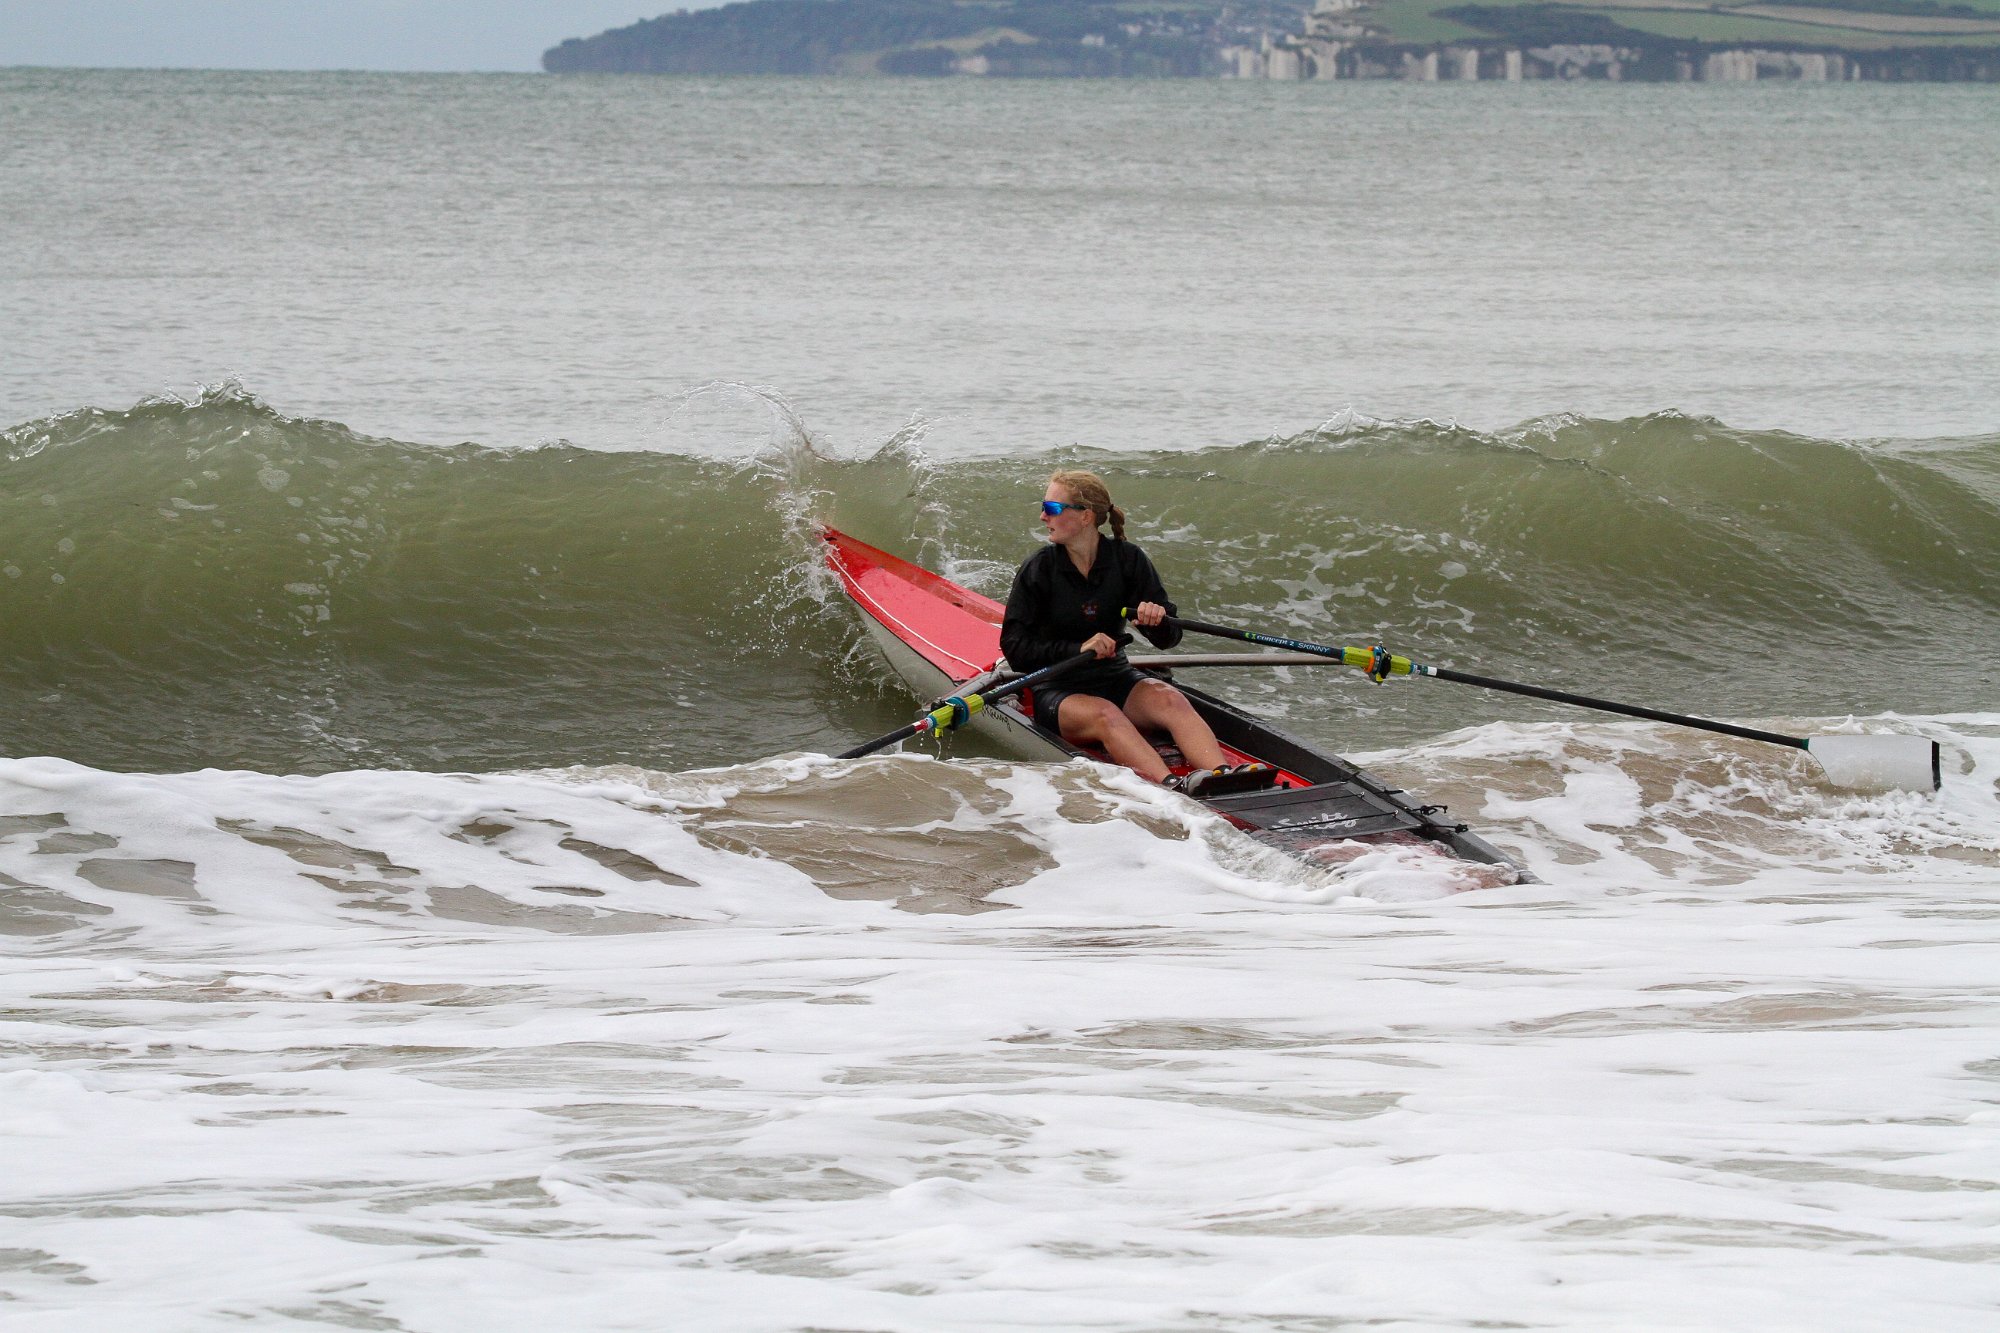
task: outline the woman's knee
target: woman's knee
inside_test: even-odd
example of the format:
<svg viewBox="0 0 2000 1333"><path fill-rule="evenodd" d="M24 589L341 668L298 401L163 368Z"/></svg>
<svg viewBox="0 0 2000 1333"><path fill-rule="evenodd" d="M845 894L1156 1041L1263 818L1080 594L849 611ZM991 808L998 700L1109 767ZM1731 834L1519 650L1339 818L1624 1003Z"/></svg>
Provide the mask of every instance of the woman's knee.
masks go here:
<svg viewBox="0 0 2000 1333"><path fill-rule="evenodd" d="M1071 740L1102 741L1112 728L1127 721L1119 709L1108 700L1093 696L1073 695L1064 698L1059 711L1059 728L1064 737Z"/></svg>
<svg viewBox="0 0 2000 1333"><path fill-rule="evenodd" d="M1127 701L1126 712L1136 715L1137 720L1153 725L1165 725L1171 721L1192 715L1192 706L1179 690L1163 681L1149 680L1136 686Z"/></svg>

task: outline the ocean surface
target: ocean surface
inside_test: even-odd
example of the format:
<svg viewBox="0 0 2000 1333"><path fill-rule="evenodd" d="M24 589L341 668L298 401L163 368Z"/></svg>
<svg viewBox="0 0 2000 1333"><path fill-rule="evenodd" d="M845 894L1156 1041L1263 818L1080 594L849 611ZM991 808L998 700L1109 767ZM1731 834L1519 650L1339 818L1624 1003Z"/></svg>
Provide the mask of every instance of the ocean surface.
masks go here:
<svg viewBox="0 0 2000 1333"><path fill-rule="evenodd" d="M491 1329L1985 1330L2000 1299L2000 90L1971 86L1014 84L0 70L0 1120L0 1323L10 1330ZM1381 850L1337 868L1292 862L1128 773L1008 762L976 738L850 763L826 757L914 714L816 562L815 524L828 521L996 596L1039 537L1031 507L1051 467L1102 471L1186 614L1792 733L1902 730L1943 743L1939 794L1842 791L1796 752L1467 689L1304 668L1203 683L1467 819L1541 881L1474 890L1437 858Z"/></svg>

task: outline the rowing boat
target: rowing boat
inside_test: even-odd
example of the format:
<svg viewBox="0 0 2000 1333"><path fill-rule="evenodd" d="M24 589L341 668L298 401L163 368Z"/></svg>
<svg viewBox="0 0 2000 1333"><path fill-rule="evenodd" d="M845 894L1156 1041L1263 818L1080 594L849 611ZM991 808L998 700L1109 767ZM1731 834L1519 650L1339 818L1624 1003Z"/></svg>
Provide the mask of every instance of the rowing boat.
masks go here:
<svg viewBox="0 0 2000 1333"><path fill-rule="evenodd" d="M1473 883L1502 885L1532 876L1439 805L1423 804L1364 769L1297 739L1218 697L1176 680L1175 684L1211 726L1230 764L1263 762L1277 769L1277 782L1268 789L1202 799L1202 803L1258 840L1314 863L1340 863L1393 844L1436 851L1480 870ZM923 699L972 695L1012 676L999 656L1003 605L921 567L829 527L821 529L827 565L859 612L864 628L905 683ZM997 701L979 711L972 724L1015 758L1036 762L1108 757L1064 741L1049 719L1036 716L1032 690ZM1287 665L1291 654L1133 655L1133 665L1166 677L1173 668L1228 664ZM1154 740L1171 769L1186 773L1188 767L1168 740Z"/></svg>

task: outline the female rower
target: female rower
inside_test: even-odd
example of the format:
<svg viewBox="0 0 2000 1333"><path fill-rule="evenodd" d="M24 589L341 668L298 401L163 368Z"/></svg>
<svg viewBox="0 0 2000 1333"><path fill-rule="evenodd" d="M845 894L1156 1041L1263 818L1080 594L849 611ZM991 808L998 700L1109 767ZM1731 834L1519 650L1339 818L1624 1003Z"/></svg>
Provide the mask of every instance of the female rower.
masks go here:
<svg viewBox="0 0 2000 1333"><path fill-rule="evenodd" d="M1164 623L1175 611L1149 558L1124 537L1125 514L1111 501L1103 479L1088 471L1058 471L1049 478L1040 515L1050 543L1023 562L1011 587L1001 633L1001 648L1011 668L1026 673L1089 650L1099 661L1074 667L1034 690L1034 712L1072 744L1100 746L1111 758L1147 778L1193 794L1263 784L1266 765L1247 765L1231 770L1212 731L1182 693L1163 680L1143 674L1126 659L1122 608L1132 608L1132 621L1157 648L1171 648L1183 637L1180 627ZM1171 778L1168 766L1140 730L1165 730L1194 771L1184 779ZM1098 528L1108 520L1113 532L1108 538Z"/></svg>

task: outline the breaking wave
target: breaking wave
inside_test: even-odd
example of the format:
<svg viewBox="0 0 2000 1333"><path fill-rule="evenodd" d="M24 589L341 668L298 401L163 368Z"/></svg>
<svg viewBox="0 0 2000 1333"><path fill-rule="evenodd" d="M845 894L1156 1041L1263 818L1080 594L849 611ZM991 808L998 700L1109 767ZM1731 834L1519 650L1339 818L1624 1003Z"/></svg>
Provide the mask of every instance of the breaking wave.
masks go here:
<svg viewBox="0 0 2000 1333"><path fill-rule="evenodd" d="M788 417L768 445L734 462L672 453L436 446L365 437L331 421L290 418L234 387L28 422L0 435L0 606L11 649L0 664L0 749L114 768L481 768L623 763L663 769L828 748L894 725L907 711L814 571L813 521L829 521L1001 596L1014 563L1038 542L1029 504L1050 459L928 460L916 427L862 458L830 458ZM1347 421L1296 437L1200 451L1075 456L1106 474L1185 612L1299 636L1384 642L1413 657L1667 707L1737 716L1946 713L1990 705L2000 670L2000 438L1860 443L1751 431L1669 413L1618 422L1559 417L1492 434L1428 422ZM1306 733L1352 745L1400 743L1470 722L1552 716L1534 706L1434 684L1376 691L1353 677L1300 673L1227 686Z"/></svg>

